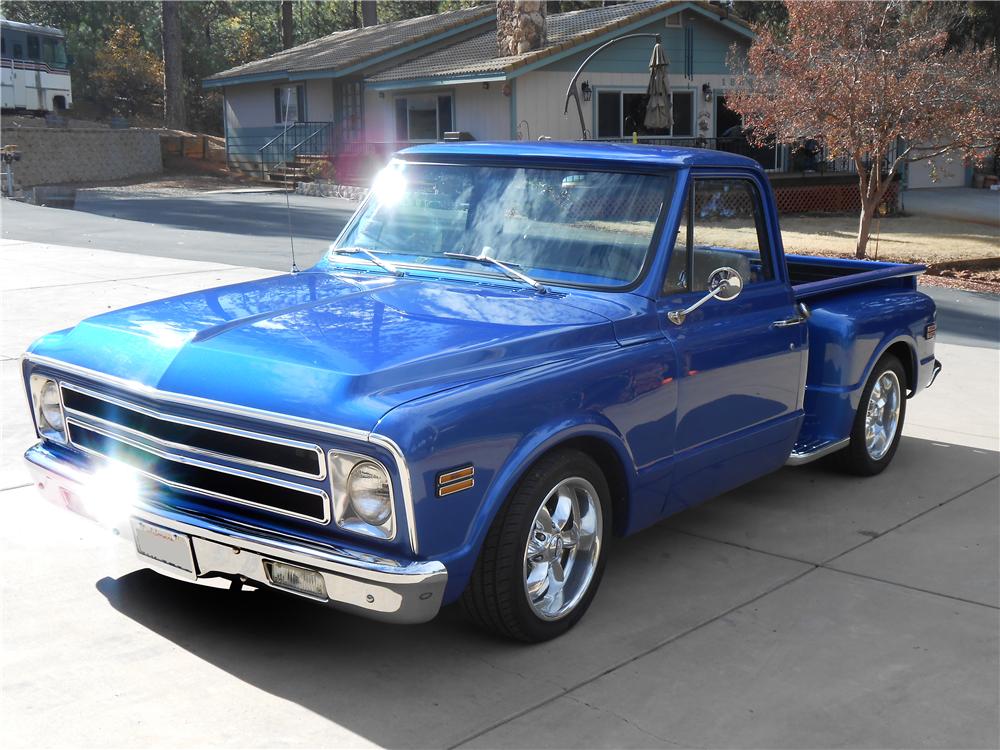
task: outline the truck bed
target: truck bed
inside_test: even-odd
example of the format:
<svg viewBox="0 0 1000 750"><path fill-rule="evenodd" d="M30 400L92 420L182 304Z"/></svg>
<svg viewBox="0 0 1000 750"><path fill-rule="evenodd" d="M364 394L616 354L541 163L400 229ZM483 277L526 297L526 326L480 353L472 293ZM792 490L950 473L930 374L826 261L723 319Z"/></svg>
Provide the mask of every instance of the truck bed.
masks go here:
<svg viewBox="0 0 1000 750"><path fill-rule="evenodd" d="M799 300L812 298L856 287L876 284L915 289L917 276L926 270L925 266L917 264L905 264L876 261L797 255L787 255L786 260L795 298Z"/></svg>

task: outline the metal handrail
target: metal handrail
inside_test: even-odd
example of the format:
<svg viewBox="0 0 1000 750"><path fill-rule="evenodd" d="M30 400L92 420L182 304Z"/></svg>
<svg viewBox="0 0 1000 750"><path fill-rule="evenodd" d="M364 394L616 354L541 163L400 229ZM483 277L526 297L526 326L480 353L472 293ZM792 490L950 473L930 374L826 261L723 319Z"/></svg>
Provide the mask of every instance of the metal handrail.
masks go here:
<svg viewBox="0 0 1000 750"><path fill-rule="evenodd" d="M331 122L325 123L319 128L294 146L289 150L291 154L297 153L297 150L307 142L325 130L331 127L335 123Z"/></svg>
<svg viewBox="0 0 1000 750"><path fill-rule="evenodd" d="M279 133L258 149L258 153L262 152L273 144L279 139L283 137L287 132L302 123L295 122L288 125Z"/></svg>

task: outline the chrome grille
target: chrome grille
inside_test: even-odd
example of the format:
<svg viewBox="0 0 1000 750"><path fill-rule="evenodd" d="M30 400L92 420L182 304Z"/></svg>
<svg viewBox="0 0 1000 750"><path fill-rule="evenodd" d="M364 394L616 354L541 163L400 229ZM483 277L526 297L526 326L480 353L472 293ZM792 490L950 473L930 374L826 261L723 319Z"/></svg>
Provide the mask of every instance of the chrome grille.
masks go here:
<svg viewBox="0 0 1000 750"><path fill-rule="evenodd" d="M141 437L164 449L179 449L209 457L225 459L248 466L273 470L291 475L323 480L327 476L323 450L317 445L298 441L282 439L199 421L164 415L78 386L62 383L62 398L67 414L77 414L132 435Z"/></svg>
<svg viewBox="0 0 1000 750"><path fill-rule="evenodd" d="M84 452L127 464L143 475L171 488L324 524L331 521L331 505L328 493L322 488L242 469L247 466L320 482L327 477L323 450L313 444L274 437L166 414L65 382L61 384L70 443Z"/></svg>

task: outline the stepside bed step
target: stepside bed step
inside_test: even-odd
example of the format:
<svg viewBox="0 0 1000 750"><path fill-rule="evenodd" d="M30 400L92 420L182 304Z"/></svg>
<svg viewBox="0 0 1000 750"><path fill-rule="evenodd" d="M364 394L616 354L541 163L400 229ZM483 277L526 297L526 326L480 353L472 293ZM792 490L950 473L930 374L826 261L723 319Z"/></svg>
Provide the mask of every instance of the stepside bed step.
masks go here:
<svg viewBox="0 0 1000 750"><path fill-rule="evenodd" d="M792 452L786 462L786 466L796 466L806 464L817 460L846 447L850 441L849 437L840 440L828 441L817 440L806 443L796 443Z"/></svg>

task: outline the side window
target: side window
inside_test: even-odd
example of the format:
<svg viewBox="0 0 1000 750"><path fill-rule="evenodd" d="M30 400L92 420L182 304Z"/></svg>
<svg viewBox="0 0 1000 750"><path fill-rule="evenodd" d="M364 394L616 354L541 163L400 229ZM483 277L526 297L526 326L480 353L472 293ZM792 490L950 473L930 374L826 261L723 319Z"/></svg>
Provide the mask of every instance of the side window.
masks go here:
<svg viewBox="0 0 1000 750"><path fill-rule="evenodd" d="M305 89L303 85L292 86L274 87L274 108L275 124L280 125L286 123L305 122Z"/></svg>
<svg viewBox="0 0 1000 750"><path fill-rule="evenodd" d="M696 179L690 188L676 238L663 290L665 294L687 291L707 291L709 275L718 267L730 267L738 271L747 285L772 280L774 276L769 251L768 235L757 189L750 180L727 178L723 179Z"/></svg>
<svg viewBox="0 0 1000 750"><path fill-rule="evenodd" d="M28 35L27 40L28 58L32 60L40 60L40 44L39 37L34 35Z"/></svg>

